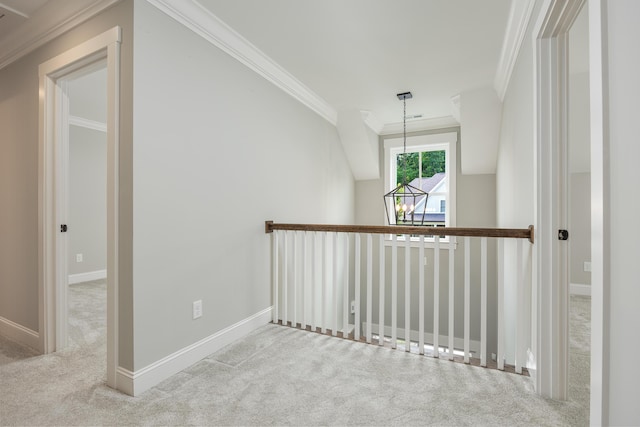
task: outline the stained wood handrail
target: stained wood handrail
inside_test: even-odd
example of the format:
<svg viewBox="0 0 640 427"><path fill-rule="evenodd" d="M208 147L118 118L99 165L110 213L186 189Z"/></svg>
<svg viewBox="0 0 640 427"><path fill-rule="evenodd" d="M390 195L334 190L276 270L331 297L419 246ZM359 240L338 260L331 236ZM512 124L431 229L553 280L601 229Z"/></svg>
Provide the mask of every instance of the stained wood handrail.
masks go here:
<svg viewBox="0 0 640 427"><path fill-rule="evenodd" d="M270 233L276 230L299 231L309 231L374 234L398 234L421 235L456 236L485 237L510 238L518 238L527 239L534 244L534 226L532 225L525 229L485 228L432 227L412 226L383 226L349 225L311 224L291 224L275 223L272 221L265 221L265 233Z"/></svg>

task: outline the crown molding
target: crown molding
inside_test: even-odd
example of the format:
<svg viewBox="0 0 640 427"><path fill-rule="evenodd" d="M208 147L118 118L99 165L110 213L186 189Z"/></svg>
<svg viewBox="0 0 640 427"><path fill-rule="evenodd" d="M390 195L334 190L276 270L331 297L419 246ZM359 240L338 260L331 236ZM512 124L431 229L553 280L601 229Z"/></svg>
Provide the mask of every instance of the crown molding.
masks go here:
<svg viewBox="0 0 640 427"><path fill-rule="evenodd" d="M460 94L456 94L450 98L452 105L452 115L459 124L460 122Z"/></svg>
<svg viewBox="0 0 640 427"><path fill-rule="evenodd" d="M373 113L369 111L362 110L360 111L362 118L363 122L373 131L378 135L383 131L384 125Z"/></svg>
<svg viewBox="0 0 640 427"><path fill-rule="evenodd" d="M413 132L461 126L453 116L446 116L444 117L439 117L407 121L406 126L406 132ZM379 135L402 134L403 132L403 122L393 123L385 124Z"/></svg>
<svg viewBox="0 0 640 427"><path fill-rule="evenodd" d="M519 0L511 2L511 6L500 57L494 81L494 87L500 100L503 102L518 55L526 34L526 29L530 20L535 4L535 0Z"/></svg>
<svg viewBox="0 0 640 427"><path fill-rule="evenodd" d="M107 124L102 122L92 120L77 116L69 115L68 119L69 125L73 125L85 128L102 132L107 132Z"/></svg>
<svg viewBox="0 0 640 427"><path fill-rule="evenodd" d="M54 4L48 9L44 10L47 5L37 11L12 34L0 43L0 69L2 69L38 48L66 32L79 25L120 1L121 0L97 0L78 10L64 9L73 6L74 2L61 2L66 7L60 7L60 2L49 2Z"/></svg>
<svg viewBox="0 0 640 427"><path fill-rule="evenodd" d="M179 1L165 0L146 0L152 5L208 41L275 85L335 126L337 122L337 111L324 100L246 39L195 0L183 0Z"/></svg>

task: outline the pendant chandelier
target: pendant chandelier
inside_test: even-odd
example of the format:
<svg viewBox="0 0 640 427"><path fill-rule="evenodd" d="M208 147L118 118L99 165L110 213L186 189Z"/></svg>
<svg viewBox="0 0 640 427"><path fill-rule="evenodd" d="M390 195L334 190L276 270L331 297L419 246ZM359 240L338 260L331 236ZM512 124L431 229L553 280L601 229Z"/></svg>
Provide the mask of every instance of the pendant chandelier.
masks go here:
<svg viewBox="0 0 640 427"><path fill-rule="evenodd" d="M385 208L387 215L389 225L415 226L424 225L425 213L428 194L419 188L413 186L408 182L407 167L406 144L406 100L412 98L411 92L397 94L398 99L403 101L403 170L402 181L398 184L396 188L384 195ZM419 201L422 207L419 211L415 211Z"/></svg>

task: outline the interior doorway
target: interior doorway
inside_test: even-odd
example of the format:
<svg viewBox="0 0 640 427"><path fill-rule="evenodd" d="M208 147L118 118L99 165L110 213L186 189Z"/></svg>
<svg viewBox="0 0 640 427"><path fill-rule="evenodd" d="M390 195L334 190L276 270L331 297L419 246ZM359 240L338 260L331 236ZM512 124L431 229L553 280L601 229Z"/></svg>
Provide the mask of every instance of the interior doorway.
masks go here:
<svg viewBox="0 0 640 427"><path fill-rule="evenodd" d="M106 273L106 362L107 384L118 389L118 279L119 133L119 90L121 28L114 27L39 65L40 122L39 143L39 224L38 228L39 333L41 351L50 353L64 347L66 343L67 318L68 253L68 164L69 154L64 142L69 131L69 125L65 120L69 107L65 86L75 77L86 74L87 70L95 70L106 65Z"/></svg>
<svg viewBox="0 0 640 427"><path fill-rule="evenodd" d="M67 183L67 232L67 255L68 285L62 288L67 294L62 300L66 302L66 307L59 307L66 312L66 323L60 328L61 338L56 347L97 347L91 354L101 354L106 340L106 209L107 128L106 124L107 102L107 76L106 61L101 60L60 79L61 93L64 98L61 121L66 124L67 130L63 132L62 151L68 155L65 164L69 167L60 174Z"/></svg>

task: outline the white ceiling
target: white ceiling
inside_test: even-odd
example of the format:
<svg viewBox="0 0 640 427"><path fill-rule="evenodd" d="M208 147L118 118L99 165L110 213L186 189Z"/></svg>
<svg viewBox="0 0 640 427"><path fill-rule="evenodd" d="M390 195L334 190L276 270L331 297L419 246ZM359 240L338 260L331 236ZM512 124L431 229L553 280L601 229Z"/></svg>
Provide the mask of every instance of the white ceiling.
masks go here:
<svg viewBox="0 0 640 427"><path fill-rule="evenodd" d="M13 31L30 18L33 13L49 0L2 0L0 3L0 39L1 39Z"/></svg>
<svg viewBox="0 0 640 427"><path fill-rule="evenodd" d="M395 94L410 90L415 97L407 102L407 115L422 115L423 119L447 117L452 115L451 97L467 90L493 86L512 0L209 0L197 0L206 8L230 26L331 105L337 112L357 110L370 111L375 119L383 125L402 121L402 106ZM56 12L59 20L98 0L0 0L0 14L5 13L5 17L0 19L0 53L5 54L15 47L12 39L29 25L42 26L46 15L53 21Z"/></svg>
<svg viewBox="0 0 640 427"><path fill-rule="evenodd" d="M402 105L395 94L410 90L415 97L407 103L407 115L423 114L423 118L452 116L451 97L466 90L493 86L512 0L322 0L199 0L201 4L243 36L339 111L354 109L371 111L384 125L402 120Z"/></svg>

